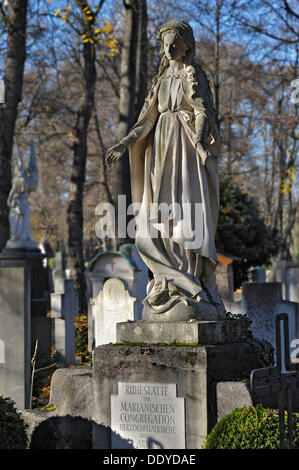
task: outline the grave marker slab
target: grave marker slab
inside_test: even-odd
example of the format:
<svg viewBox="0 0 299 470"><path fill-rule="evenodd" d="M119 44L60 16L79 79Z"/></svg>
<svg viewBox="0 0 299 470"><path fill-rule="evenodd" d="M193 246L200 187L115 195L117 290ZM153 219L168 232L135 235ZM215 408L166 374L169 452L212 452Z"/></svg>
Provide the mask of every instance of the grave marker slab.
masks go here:
<svg viewBox="0 0 299 470"><path fill-rule="evenodd" d="M57 352L60 354L65 364L72 364L76 363L75 354L75 316L78 315L78 295L74 288L73 280L66 278L65 267L64 252L56 252L56 268L53 277L55 292L51 294L51 316L54 322L55 347Z"/></svg>
<svg viewBox="0 0 299 470"><path fill-rule="evenodd" d="M86 279L88 288L87 293L89 299L88 310L88 347L89 351L94 350L95 344L95 306L94 302L96 298L103 289L104 283L110 278L117 278L124 282L127 290L131 297L137 298L134 307L134 319L139 320L142 318L143 300L146 296L146 288L148 281L148 269L139 254L134 244L124 244L119 247L119 252L108 251L98 253L90 262L86 272Z"/></svg>
<svg viewBox="0 0 299 470"><path fill-rule="evenodd" d="M266 340L272 344L274 348L276 347L275 334L275 319L278 314L285 313L288 315L289 323L290 339L291 343L290 346L293 351L292 341L298 338L299 318L299 306L296 302L286 301L282 299L281 283L276 283L248 282L242 284L242 313L246 315L251 322L251 329L254 336L262 340Z"/></svg>
<svg viewBox="0 0 299 470"><path fill-rule="evenodd" d="M0 394L9 397L15 401L18 409L23 410L30 407L30 378L31 340L30 305L30 277L29 270L25 268L0 268L0 323L1 327L0 356Z"/></svg>
<svg viewBox="0 0 299 470"><path fill-rule="evenodd" d="M117 278L110 278L105 283L103 289L94 300L95 324L95 346L116 341L116 323L130 320L134 320L137 316L135 309L136 298L130 296L123 281Z"/></svg>
<svg viewBox="0 0 299 470"><path fill-rule="evenodd" d="M299 303L299 265L296 265L292 266L287 266L285 270L285 282L286 300L297 302Z"/></svg>
<svg viewBox="0 0 299 470"><path fill-rule="evenodd" d="M177 384L163 383L119 382L118 385L118 395L111 395L111 418L112 440L112 448L125 448L133 446L136 449L162 448L165 449L185 449L185 425L184 398L177 398Z"/></svg>

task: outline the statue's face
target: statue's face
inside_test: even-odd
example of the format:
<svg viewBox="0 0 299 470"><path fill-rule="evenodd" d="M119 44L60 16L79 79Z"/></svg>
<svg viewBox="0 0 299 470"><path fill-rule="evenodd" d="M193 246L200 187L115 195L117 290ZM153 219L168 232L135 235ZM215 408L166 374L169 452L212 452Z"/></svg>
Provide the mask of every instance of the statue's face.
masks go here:
<svg viewBox="0 0 299 470"><path fill-rule="evenodd" d="M185 42L178 37L174 32L170 32L165 34L163 44L164 42L164 50L165 54L169 61L170 60L179 61L183 60L183 59L186 54L188 47Z"/></svg>

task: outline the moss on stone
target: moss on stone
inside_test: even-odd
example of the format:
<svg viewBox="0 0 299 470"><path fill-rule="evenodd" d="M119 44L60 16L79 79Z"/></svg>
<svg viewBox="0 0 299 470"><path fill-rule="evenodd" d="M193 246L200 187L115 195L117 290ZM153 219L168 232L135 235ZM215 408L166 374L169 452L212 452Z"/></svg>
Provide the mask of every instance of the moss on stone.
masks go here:
<svg viewBox="0 0 299 470"><path fill-rule="evenodd" d="M122 342L117 342L110 345L117 346L135 346L144 347L157 346L164 347L162 346L169 347L202 347L207 346L207 345L195 343L186 343L182 342L174 343L176 342L170 343L165 342L159 343L153 343L133 342L126 341Z"/></svg>

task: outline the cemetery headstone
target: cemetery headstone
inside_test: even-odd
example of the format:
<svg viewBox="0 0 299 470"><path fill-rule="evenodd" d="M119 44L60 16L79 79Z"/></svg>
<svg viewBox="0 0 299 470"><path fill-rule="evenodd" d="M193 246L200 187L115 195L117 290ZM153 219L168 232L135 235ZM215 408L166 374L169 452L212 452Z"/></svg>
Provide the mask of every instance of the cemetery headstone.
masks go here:
<svg viewBox="0 0 299 470"><path fill-rule="evenodd" d="M73 364L76 362L75 357L75 316L78 315L78 301L77 294L74 288L73 281L66 278L65 269L65 260L63 251L56 254L56 264L53 276L54 282L54 293L51 294L51 314L54 324L55 350L59 353L62 360L65 364Z"/></svg>
<svg viewBox="0 0 299 470"><path fill-rule="evenodd" d="M33 348L37 339L39 347L37 358L37 364L51 353L51 321L47 316L47 309L48 299L46 298L47 286L46 272L43 267L43 262L44 256L31 236L30 221L30 215L29 192L37 190L38 180L38 171L36 159L36 155L33 141L31 141L28 163L25 168L23 155L17 145L18 156L15 168L13 182L7 203L10 210L9 216L10 226L10 238L7 242L5 247L0 254L0 268L28 268L30 275L30 306L31 328L31 348ZM13 293L8 286L8 293L13 297Z"/></svg>
<svg viewBox="0 0 299 470"><path fill-rule="evenodd" d="M19 267L20 268L0 268L0 323L1 327L0 332L0 394L13 399L16 403L18 409L23 410L30 407L31 345L30 310L30 275L28 269Z"/></svg>
<svg viewBox="0 0 299 470"><path fill-rule="evenodd" d="M111 278L105 281L103 289L94 300L95 343L95 347L112 342L113 344L116 340L116 325L118 322L129 321L137 320L137 310L135 306L136 298L131 297L123 281L117 278Z"/></svg>
<svg viewBox="0 0 299 470"><path fill-rule="evenodd" d="M252 282L252 283L242 283L242 313L246 315L251 322L251 328L252 332L255 337L269 341L275 349L276 345L275 334L275 319L278 314L286 313L288 315L290 336L290 348L293 349L292 342L299 336L299 304L289 301L282 300L281 283L270 283Z"/></svg>
<svg viewBox="0 0 299 470"><path fill-rule="evenodd" d="M124 284L129 296L135 299L134 308L134 313L133 317L129 315L127 318L136 319L141 319L142 309L143 308L142 301L146 295L146 288L148 277L148 270L137 252L135 245L128 244L120 247L120 251L116 252L111 251L98 253L94 259L89 264L87 271L87 280L90 299L88 310L88 347L91 352L95 346L95 314L97 308L95 303L97 298L104 287L104 283L111 278L119 278ZM122 319L125 313L120 313Z"/></svg>
<svg viewBox="0 0 299 470"><path fill-rule="evenodd" d="M299 265L293 265L289 266L286 266L285 271L285 284L286 300L287 300L299 303Z"/></svg>
<svg viewBox="0 0 299 470"><path fill-rule="evenodd" d="M157 447L169 446L192 449L201 447L217 418L216 382L228 377L237 376L245 370L251 370L258 361L257 352L244 339L248 332L244 320L228 318L217 286L214 269L217 256L214 243L215 225L218 213L218 183L216 162L219 150L218 141L219 135L210 92L204 72L198 69L199 89L206 90L206 96L189 96L188 77L166 69L165 73L174 79L171 91L172 105L169 113L157 114L157 126L163 127L151 140L147 132L138 140L137 128L152 129L154 115L150 111L170 103L169 88L159 88L161 81L158 77L141 113L141 120L120 143L110 149L107 154L107 163L119 157L130 146L132 173L132 200L142 202L138 216L135 242L140 254L153 276L148 285L141 321L117 322L116 344L97 346L94 352L95 413L94 418L94 448L128 447L151 448L151 436L141 434L139 443L133 427L127 429L125 421L132 419L124 414L126 406L134 411L136 419L143 419L138 411L146 408L143 403L161 411L163 403L146 396L146 401L129 399L126 386L149 388L162 385L171 394L167 416L175 421L175 426L168 425L164 436L156 440ZM182 20L171 20L161 27L158 37L162 44L164 35L169 34L183 60L187 55L183 43L188 44L189 58L196 48L192 28ZM171 214L154 217L151 203L169 202L174 200L183 201L181 211L171 205ZM190 144L190 122L195 122L195 128L203 130L205 115L211 133L201 146L203 133ZM106 266L100 267L103 272L126 281L116 271L120 265L111 265L116 259L106 254ZM93 297L101 290L105 276L99 278L95 263L92 269ZM204 208L204 217L200 217L201 225L196 223L193 216L202 211L188 210L194 201L200 199ZM178 412L177 418L171 411L178 398L185 401L185 412ZM182 427L181 443L173 440L173 431L179 435L177 425ZM162 418L151 414L152 424ZM183 100L184 93L189 105L188 111ZM209 109L201 108L202 98ZM182 229L195 227L195 232ZM193 164L201 159L202 165ZM118 254L118 264L123 262ZM183 218L177 220L180 211ZM154 147L158 153L152 153Z"/></svg>
<svg viewBox="0 0 299 470"><path fill-rule="evenodd" d="M218 286L219 292L222 298L224 303L229 302L234 302L234 290L233 267L233 262L235 258L228 255L225 255L221 253L217 253L217 258L218 262L216 266L216 272L215 270L217 284Z"/></svg>
<svg viewBox="0 0 299 470"><path fill-rule="evenodd" d="M266 272L264 268L257 266L255 267L253 267L250 272L251 276L253 282L266 282Z"/></svg>

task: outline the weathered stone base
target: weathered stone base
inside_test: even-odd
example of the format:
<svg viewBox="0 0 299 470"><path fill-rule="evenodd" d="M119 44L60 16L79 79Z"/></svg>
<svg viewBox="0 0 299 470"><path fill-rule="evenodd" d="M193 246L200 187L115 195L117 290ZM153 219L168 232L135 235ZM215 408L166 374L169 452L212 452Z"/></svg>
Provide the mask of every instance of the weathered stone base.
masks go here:
<svg viewBox="0 0 299 470"><path fill-rule="evenodd" d="M94 399L92 373L92 367L74 367L59 369L52 375L50 401L48 407L50 411L43 409L26 410L22 415L25 422L28 426L27 431L31 449L92 449L92 418L94 410Z"/></svg>
<svg viewBox="0 0 299 470"><path fill-rule="evenodd" d="M177 388L177 396L185 399L185 423L178 423L177 426L185 426L185 440L187 449L199 449L203 446L206 437L217 421L217 399L216 386L218 382L250 374L251 370L262 366L254 348L247 342L209 346L164 346L150 345L146 346L114 345L107 345L96 347L94 355L94 376L95 398L93 444L94 448L109 449L116 440L115 432L111 427L111 395L118 395L118 382L153 384L175 384ZM118 448L133 447L130 443L120 437ZM148 442L156 437L144 435L144 441Z"/></svg>
<svg viewBox="0 0 299 470"><path fill-rule="evenodd" d="M157 313L145 303L142 313L142 317L144 321L158 322L177 321L200 320L205 321L210 320L215 321L225 317L225 311L221 312L221 305L216 306L211 303L200 301L194 301L190 299L186 299L175 304L163 313Z"/></svg>
<svg viewBox="0 0 299 470"><path fill-rule="evenodd" d="M240 341L248 335L248 328L245 320L239 319L227 319L229 320L211 321L188 321L158 322L143 321L127 322L118 323L116 326L117 330L117 342L121 343L126 342L134 343L153 344L163 343L174 344L182 343L207 345L231 343Z"/></svg>

